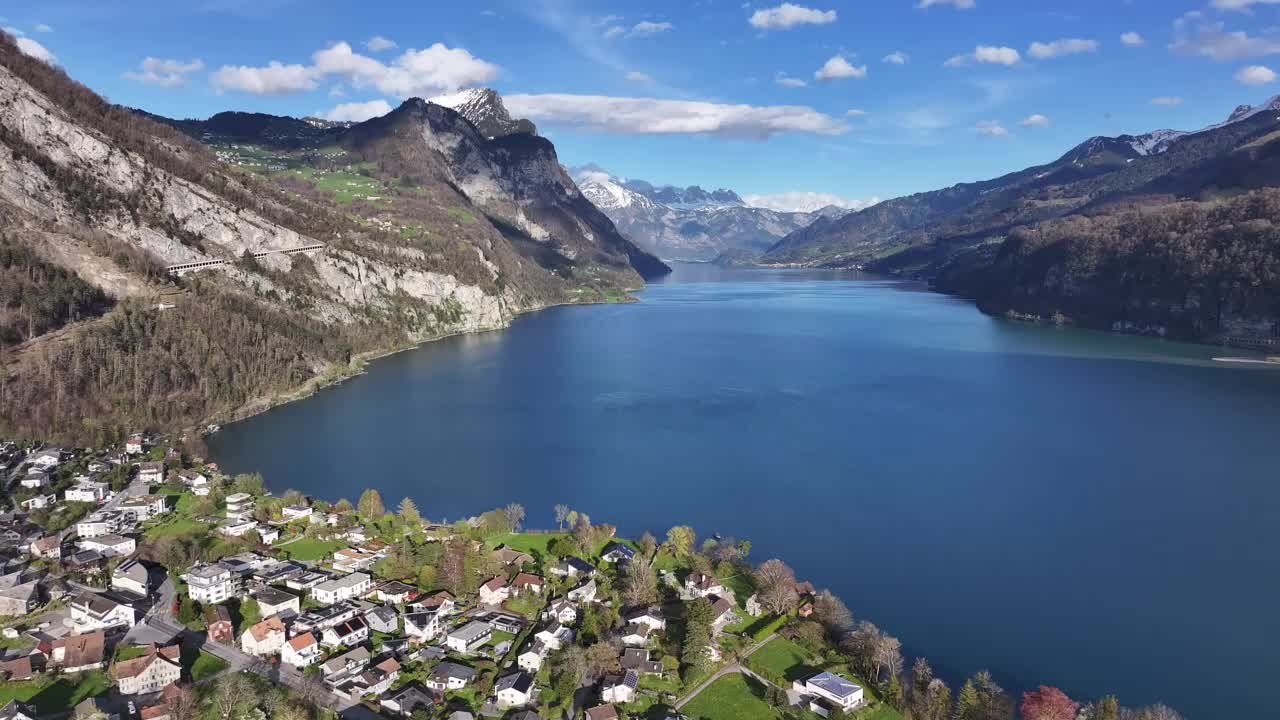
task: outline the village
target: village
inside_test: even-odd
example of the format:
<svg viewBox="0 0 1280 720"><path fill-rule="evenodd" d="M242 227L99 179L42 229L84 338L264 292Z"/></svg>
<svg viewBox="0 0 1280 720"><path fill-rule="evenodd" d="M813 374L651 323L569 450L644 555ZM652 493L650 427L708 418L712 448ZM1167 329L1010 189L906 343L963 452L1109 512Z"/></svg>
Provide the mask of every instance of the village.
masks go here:
<svg viewBox="0 0 1280 720"><path fill-rule="evenodd" d="M561 504L554 507L559 529L532 532L522 527L525 511L517 504L449 524L427 522L409 498L389 513L375 490L364 490L357 504L306 498L292 490L276 498L256 475L225 476L216 465L182 453L160 436L138 433L114 450L100 452L0 443L0 469L10 506L0 517L0 705L0 720L41 720L65 717L123 720L229 719L212 706L230 675L263 679L319 713L351 718L477 718L621 718L850 717L887 720L900 717L827 638L852 625L847 609L829 593L817 593L776 559L753 568L746 560L751 544L717 537L697 543L690 527L672 527L663 543L647 533L635 542Z"/></svg>

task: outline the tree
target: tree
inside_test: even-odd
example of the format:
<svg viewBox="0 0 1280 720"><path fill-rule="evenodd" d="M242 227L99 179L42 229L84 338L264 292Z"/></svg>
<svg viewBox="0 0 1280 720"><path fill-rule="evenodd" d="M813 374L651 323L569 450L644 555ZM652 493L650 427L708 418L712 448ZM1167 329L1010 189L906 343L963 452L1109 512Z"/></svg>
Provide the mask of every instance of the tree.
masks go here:
<svg viewBox="0 0 1280 720"><path fill-rule="evenodd" d="M1119 706L1117 698L1113 695L1108 695L1093 703L1090 715L1090 720L1119 720Z"/></svg>
<svg viewBox="0 0 1280 720"><path fill-rule="evenodd" d="M455 595L460 595L465 591L466 547L470 541L463 538L458 538L448 543L442 556L437 571L437 580L442 587Z"/></svg>
<svg viewBox="0 0 1280 720"><path fill-rule="evenodd" d="M306 495L295 489L288 489L281 497L284 506L307 506Z"/></svg>
<svg viewBox="0 0 1280 720"><path fill-rule="evenodd" d="M841 599L828 590L823 590L814 597L814 617L826 627L828 633L835 637L847 631L853 624L853 618L851 612Z"/></svg>
<svg viewBox="0 0 1280 720"><path fill-rule="evenodd" d="M1021 707L1022 720L1075 720L1080 704L1072 700L1058 688L1042 685L1035 690L1023 692Z"/></svg>
<svg viewBox="0 0 1280 720"><path fill-rule="evenodd" d="M560 530L563 530L570 511L570 509L567 505L561 504L556 504L554 507L554 514Z"/></svg>
<svg viewBox="0 0 1280 720"><path fill-rule="evenodd" d="M628 562L625 571L623 586L623 598L625 603L632 606L649 605L657 600L657 579L648 556L638 555Z"/></svg>
<svg viewBox="0 0 1280 720"><path fill-rule="evenodd" d="M793 609L799 602L799 595L796 589L796 580L794 571L781 560L770 559L761 564L754 574L754 579L759 595L759 600L764 607L775 614L784 614Z"/></svg>
<svg viewBox="0 0 1280 720"><path fill-rule="evenodd" d="M524 507L518 503L509 503L503 510L509 530L513 532L517 531L521 526L526 515Z"/></svg>
<svg viewBox="0 0 1280 720"><path fill-rule="evenodd" d="M567 526L571 529L577 525L578 515L577 511L569 510L566 516L566 522Z"/></svg>
<svg viewBox="0 0 1280 720"><path fill-rule="evenodd" d="M639 546L642 554L647 557L652 558L656 551L658 545L656 539L653 534L646 530L641 536L639 542Z"/></svg>
<svg viewBox="0 0 1280 720"><path fill-rule="evenodd" d="M211 699L213 706L225 720L239 715L255 695L254 691L245 675L237 672L224 674L218 678Z"/></svg>
<svg viewBox="0 0 1280 720"><path fill-rule="evenodd" d="M713 610L709 601L703 597L686 603L686 627L681 649L681 661L691 674L697 674L707 669L711 662L708 653L712 637L711 629Z"/></svg>
<svg viewBox="0 0 1280 720"><path fill-rule="evenodd" d="M170 720L192 720L196 717L199 710L199 701L194 691L186 687L175 685L174 691L170 694L167 704Z"/></svg>
<svg viewBox="0 0 1280 720"><path fill-rule="evenodd" d="M674 526L668 530L666 538L666 545L673 555L679 558L687 557L691 553L696 541L696 536L692 528L688 526Z"/></svg>
<svg viewBox="0 0 1280 720"><path fill-rule="evenodd" d="M548 552L555 557L559 558L575 554L577 551L577 545L570 539L566 537L557 537L548 544Z"/></svg>
<svg viewBox="0 0 1280 720"><path fill-rule="evenodd" d="M243 492L255 496L261 496L265 494L265 484L261 474L257 473L237 474L232 484L232 492Z"/></svg>
<svg viewBox="0 0 1280 720"><path fill-rule="evenodd" d="M349 500L342 498L335 504L333 509L335 513L343 514L352 512L354 508Z"/></svg>
<svg viewBox="0 0 1280 720"><path fill-rule="evenodd" d="M374 489L366 489L360 496L357 507L361 516L368 520L378 519L386 512L379 492Z"/></svg>
<svg viewBox="0 0 1280 720"><path fill-rule="evenodd" d="M398 509L401 520L410 528L419 529L421 526L421 517L415 502L411 498L406 496L400 503Z"/></svg>

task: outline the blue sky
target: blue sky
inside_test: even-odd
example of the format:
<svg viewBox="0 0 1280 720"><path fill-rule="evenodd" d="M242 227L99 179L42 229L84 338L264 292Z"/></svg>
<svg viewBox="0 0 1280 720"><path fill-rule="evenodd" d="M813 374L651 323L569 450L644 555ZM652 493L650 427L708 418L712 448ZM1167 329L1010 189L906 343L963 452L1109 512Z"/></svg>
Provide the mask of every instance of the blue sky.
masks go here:
<svg viewBox="0 0 1280 720"><path fill-rule="evenodd" d="M490 85L504 94L515 113L531 116L556 144L565 165L597 163L616 175L666 183L730 187L744 194L830 193L849 200L895 196L993 176L1053 159L1087 137L1172 128L1189 129L1220 121L1238 104L1261 102L1280 90L1280 0L871 0L785 4L728 0L593 2L570 0L506 0L331 3L299 0L228 0L84 2L48 0L0 8L4 26L22 34L31 52L47 52L73 76L112 100L169 116L204 117L224 109L358 118L414 95L430 96L470 85Z"/></svg>

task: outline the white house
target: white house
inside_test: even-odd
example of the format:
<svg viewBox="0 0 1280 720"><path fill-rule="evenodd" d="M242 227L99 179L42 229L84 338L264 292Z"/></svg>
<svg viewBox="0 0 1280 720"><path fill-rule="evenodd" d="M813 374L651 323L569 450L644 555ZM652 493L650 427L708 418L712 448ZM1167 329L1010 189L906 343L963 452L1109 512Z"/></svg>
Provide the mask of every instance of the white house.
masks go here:
<svg viewBox="0 0 1280 720"><path fill-rule="evenodd" d="M283 517L287 522L302 519L306 519L310 520L314 513L313 509L307 506L296 505L283 507L281 511Z"/></svg>
<svg viewBox="0 0 1280 720"><path fill-rule="evenodd" d="M27 474L23 476L19 482L20 486L24 488L33 489L41 488L49 484L49 476L47 472L35 470L31 470Z"/></svg>
<svg viewBox="0 0 1280 720"><path fill-rule="evenodd" d="M628 623L648 625L651 630L658 631L662 631L666 629L666 621L660 609L656 607L648 607L628 613L625 618Z"/></svg>
<svg viewBox="0 0 1280 720"><path fill-rule="evenodd" d="M517 657L517 664L521 669L531 673L537 673L551 650L546 644L538 640L536 640L530 644Z"/></svg>
<svg viewBox="0 0 1280 720"><path fill-rule="evenodd" d="M146 694L160 691L168 685L178 681L181 674L179 659L179 647L175 645L150 652L145 656L117 663L114 672L120 693L124 695Z"/></svg>
<svg viewBox="0 0 1280 720"><path fill-rule="evenodd" d="M596 581L592 579L571 590L567 594L567 598L571 601L579 603L588 603L594 601L597 591Z"/></svg>
<svg viewBox="0 0 1280 720"><path fill-rule="evenodd" d="M115 627L130 627L136 623L137 617L135 609L129 605L121 604L95 593L83 593L72 600L70 608L71 619L77 632L84 633Z"/></svg>
<svg viewBox="0 0 1280 720"><path fill-rule="evenodd" d="M112 510L95 512L79 522L76 527L77 535L82 538L91 538L111 534L119 534L125 527L127 520L123 512Z"/></svg>
<svg viewBox="0 0 1280 720"><path fill-rule="evenodd" d="M691 597L703 597L714 594L719 595L724 593L724 587L716 577L695 571L688 575L684 583L686 594Z"/></svg>
<svg viewBox="0 0 1280 720"><path fill-rule="evenodd" d="M543 612L542 616L544 620L552 620L557 621L563 624L571 624L575 622L578 614L576 606L566 599L560 599L552 602Z"/></svg>
<svg viewBox="0 0 1280 720"><path fill-rule="evenodd" d="M300 668L309 666L319 661L322 655L320 646L312 633L307 632L288 640L281 648L281 662Z"/></svg>
<svg viewBox="0 0 1280 720"><path fill-rule="evenodd" d="M160 462L144 462L139 464L138 478L141 482L151 485L162 483L164 480L164 464Z"/></svg>
<svg viewBox="0 0 1280 720"><path fill-rule="evenodd" d="M352 598L361 597L369 591L373 584L369 574L358 572L323 582L311 588L311 598L317 602L324 604L331 604Z"/></svg>
<svg viewBox="0 0 1280 720"><path fill-rule="evenodd" d="M642 647L647 644L651 631L648 625L641 624L630 624L622 631L621 640L624 645L631 647Z"/></svg>
<svg viewBox="0 0 1280 720"><path fill-rule="evenodd" d="M519 595L526 592L530 592L536 594L541 594L546 581L541 577L530 573L520 572L511 580L510 586L512 595Z"/></svg>
<svg viewBox="0 0 1280 720"><path fill-rule="evenodd" d="M279 617L273 616L252 626L244 631L241 636L241 649L248 654L258 656L269 656L279 653L286 640L285 635L285 628Z"/></svg>
<svg viewBox="0 0 1280 720"><path fill-rule="evenodd" d="M222 535L229 537L242 537L251 531L255 531L258 527L258 522L251 520L228 520L217 528Z"/></svg>
<svg viewBox="0 0 1280 720"><path fill-rule="evenodd" d="M739 618L733 609L733 605L725 598L714 595L707 596L707 598L712 604L712 630L717 633L723 630L726 625L738 622Z"/></svg>
<svg viewBox="0 0 1280 720"><path fill-rule="evenodd" d="M247 493L241 492L237 492L225 497L225 514L228 519L244 521L250 519L254 511L254 501L252 496Z"/></svg>
<svg viewBox="0 0 1280 720"><path fill-rule="evenodd" d="M235 586L230 570L222 565L201 563L193 567L183 578L187 582L189 593L192 599L203 604L218 604L234 596Z"/></svg>
<svg viewBox="0 0 1280 720"><path fill-rule="evenodd" d="M440 635L443 629L440 622L440 612L417 612L415 613L406 613L403 617L405 634L412 639L423 642L431 641Z"/></svg>
<svg viewBox="0 0 1280 720"><path fill-rule="evenodd" d="M563 625L557 621L540 631L535 635L535 639L541 642L553 650L559 650L572 642L574 635L573 629Z"/></svg>
<svg viewBox="0 0 1280 720"><path fill-rule="evenodd" d="M495 577L482 585L479 590L479 594L480 602L487 605L498 605L507 600L510 596L510 589L506 583L505 579L501 577Z"/></svg>
<svg viewBox="0 0 1280 720"><path fill-rule="evenodd" d="M65 490L64 497L65 501L100 503L105 500L109 487L108 483L90 480L79 481L75 486Z"/></svg>
<svg viewBox="0 0 1280 720"><path fill-rule="evenodd" d="M823 671L804 680L798 680L793 683L793 691L810 698L819 698L846 712L854 709L862 704L864 697L863 688L849 680L829 672ZM820 709L820 714L827 716L825 710Z"/></svg>
<svg viewBox="0 0 1280 720"><path fill-rule="evenodd" d="M293 594L273 587L267 586L258 591L255 595L262 617L269 617L277 615L295 615L301 612L300 598Z"/></svg>
<svg viewBox="0 0 1280 720"><path fill-rule="evenodd" d="M362 643L369 638L370 634L369 626L363 618L358 616L324 630L321 637L321 643L326 646L331 647L345 646L354 647Z"/></svg>
<svg viewBox="0 0 1280 720"><path fill-rule="evenodd" d="M342 548L334 552L332 563L335 570L345 573L350 573L369 569L378 559L376 555L365 553L358 549L352 548Z"/></svg>
<svg viewBox="0 0 1280 720"><path fill-rule="evenodd" d="M123 556L132 554L136 549L136 541L132 538L122 536L114 534L108 534L80 540L79 547L83 550L96 550L105 557Z"/></svg>
<svg viewBox="0 0 1280 720"><path fill-rule="evenodd" d="M28 511L50 507L57 503L57 498L56 494L38 494L20 503L23 509Z"/></svg>
<svg viewBox="0 0 1280 720"><path fill-rule="evenodd" d="M634 698L640 676L633 670L628 670L621 674L608 675L602 680L601 691L601 701L607 703L630 703Z"/></svg>
<svg viewBox="0 0 1280 720"><path fill-rule="evenodd" d="M425 683L428 688L439 691L463 689L472 680L476 673L475 669L458 663L446 660L437 664L432 670Z"/></svg>
<svg viewBox="0 0 1280 720"><path fill-rule="evenodd" d="M497 706L501 709L523 707L531 702L533 694L533 679L531 675L522 671L500 677L494 687L497 700Z"/></svg>
<svg viewBox="0 0 1280 720"><path fill-rule="evenodd" d="M465 653L487 641L492 635L492 628L488 623L480 621L472 621L450 633L446 637L446 646L458 652Z"/></svg>
<svg viewBox="0 0 1280 720"><path fill-rule="evenodd" d="M127 591L138 596L147 596L150 591L149 575L147 568L134 557L123 562L113 570L110 581L112 588Z"/></svg>
<svg viewBox="0 0 1280 720"><path fill-rule="evenodd" d="M132 518L133 522L142 522L169 512L165 496L159 495L142 495L124 500L118 505L118 509L128 517Z"/></svg>
<svg viewBox="0 0 1280 720"><path fill-rule="evenodd" d="M143 452L144 446L144 437L140 434L135 434L130 436L125 445L125 451L129 454L139 454Z"/></svg>

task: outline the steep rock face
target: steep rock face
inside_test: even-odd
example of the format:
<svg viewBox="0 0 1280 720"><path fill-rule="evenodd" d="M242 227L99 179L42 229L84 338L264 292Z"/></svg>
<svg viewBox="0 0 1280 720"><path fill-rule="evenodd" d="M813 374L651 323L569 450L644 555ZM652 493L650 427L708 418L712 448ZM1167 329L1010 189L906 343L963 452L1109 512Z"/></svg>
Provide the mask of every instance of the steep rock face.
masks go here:
<svg viewBox="0 0 1280 720"><path fill-rule="evenodd" d="M431 103L452 109L472 123L483 136L490 139L513 134L536 134L536 126L530 120L513 118L510 114L496 91L486 88L477 88L462 91L454 94L435 97L430 99Z"/></svg>

